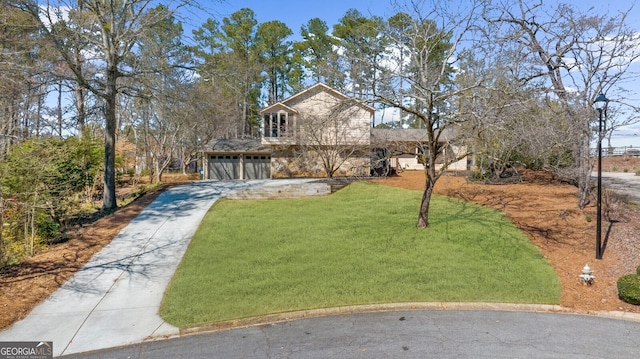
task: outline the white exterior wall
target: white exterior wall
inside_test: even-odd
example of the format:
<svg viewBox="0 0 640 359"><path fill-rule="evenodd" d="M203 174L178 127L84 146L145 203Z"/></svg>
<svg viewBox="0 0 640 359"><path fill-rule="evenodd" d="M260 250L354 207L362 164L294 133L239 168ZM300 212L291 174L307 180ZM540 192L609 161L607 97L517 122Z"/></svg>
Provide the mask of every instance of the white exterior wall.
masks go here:
<svg viewBox="0 0 640 359"><path fill-rule="evenodd" d="M399 157L397 160L400 167L404 170L424 170L424 165L418 163L418 156L414 157ZM454 171L463 171L467 170L467 157L452 163L448 166L447 170ZM452 146L452 150L457 154L467 151L464 147L458 147ZM436 169L440 170L443 166L440 164L436 165Z"/></svg>
<svg viewBox="0 0 640 359"><path fill-rule="evenodd" d="M463 171L467 170L467 157L463 158L450 164L448 168L448 170L457 171ZM452 146L452 149L456 156L460 154L465 153L467 150L465 146Z"/></svg>

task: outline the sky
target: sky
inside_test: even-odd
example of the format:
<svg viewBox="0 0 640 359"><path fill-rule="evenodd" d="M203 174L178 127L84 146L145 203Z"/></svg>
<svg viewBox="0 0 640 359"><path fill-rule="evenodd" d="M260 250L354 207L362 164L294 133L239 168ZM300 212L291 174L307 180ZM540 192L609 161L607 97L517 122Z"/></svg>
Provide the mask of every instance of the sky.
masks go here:
<svg viewBox="0 0 640 359"><path fill-rule="evenodd" d="M302 0L227 0L218 5L219 11L227 15L245 7L250 8L254 11L259 22L264 22L274 20L278 20L287 24L292 30L296 36L299 36L301 26L306 23L311 19L317 17L325 21L330 28L339 21L349 9L354 8L360 11L363 15L367 16L376 15L384 17L393 13L389 0L316 0L314 1Z"/></svg>
<svg viewBox="0 0 640 359"><path fill-rule="evenodd" d="M366 16L376 15L385 18L397 12L392 5L393 0L317 0L313 1L303 0L224 0L207 2L211 10L209 14L192 17L187 25L197 28L210 16L219 20L242 8L249 8L253 10L259 23L275 20L283 21L293 32L292 40L300 40L300 28L311 19L317 17L325 21L330 30L348 10L354 8ZM570 0L559 1L571 4L585 11L596 11L600 9L613 15L618 11L625 11L632 7L628 23L640 29L640 5L636 1L622 0L582 0L578 2ZM616 147L627 146L640 147L640 123L617 131L612 138L612 146ZM629 85L636 94L632 101L633 105L640 107L640 78ZM542 0L546 4L551 4L557 0ZM636 67L640 77L640 63ZM442 0L450 3L456 0ZM467 0L457 0L463 2Z"/></svg>

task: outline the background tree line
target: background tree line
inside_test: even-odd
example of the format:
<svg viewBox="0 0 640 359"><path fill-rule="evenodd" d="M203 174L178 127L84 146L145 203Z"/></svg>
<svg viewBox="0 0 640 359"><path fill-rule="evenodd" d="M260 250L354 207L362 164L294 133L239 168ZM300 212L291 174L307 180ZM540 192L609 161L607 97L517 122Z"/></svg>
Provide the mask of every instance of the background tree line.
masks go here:
<svg viewBox="0 0 640 359"><path fill-rule="evenodd" d="M425 150L427 185L420 212L419 226L427 226L430 191L441 173L435 170L435 159L446 147L440 142L446 129L454 129L458 136L446 140L468 148L482 166L499 175L500 169L512 163L552 171L580 187L580 207L588 203L590 162L589 145L595 136L593 100L601 90L614 100L606 126L607 132L636 120L634 107L623 103L628 96L624 86L632 76L629 67L638 57L636 32L628 26L628 11L611 15L582 12L570 5L530 5L520 0L492 3L484 0L466 1L454 8L438 2L415 0L394 4L397 13L385 18L350 9L333 25L314 17L296 30L277 20L259 23L253 10L244 8L220 19L209 18L187 35L179 16L182 8L199 6L197 1L183 0L164 5L148 0L55 0L44 6L33 0L4 0L0 6L0 224L0 261L7 261L8 247L22 242L23 253L33 252L33 243L53 241L66 221L99 195L106 211L116 209L116 177L123 173L148 176L157 183L170 167L195 170L199 149L213 138L260 137L259 109L283 99L318 81L380 109L397 108L400 116L383 124L375 117L372 125L394 127L406 126L425 129L431 144Z"/></svg>

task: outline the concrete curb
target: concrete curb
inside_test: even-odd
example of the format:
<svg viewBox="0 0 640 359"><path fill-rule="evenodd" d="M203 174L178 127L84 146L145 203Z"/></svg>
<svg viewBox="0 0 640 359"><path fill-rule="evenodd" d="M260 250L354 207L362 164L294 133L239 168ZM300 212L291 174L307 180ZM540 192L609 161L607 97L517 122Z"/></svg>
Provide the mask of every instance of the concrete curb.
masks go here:
<svg viewBox="0 0 640 359"><path fill-rule="evenodd" d="M363 305L346 306L288 312L205 324L180 329L180 336L193 334L214 332L267 325L303 319L309 319L330 316L377 312L383 312L413 310L447 310L470 311L513 311L547 313L557 313L594 316L605 318L640 322L640 314L627 312L611 311L577 312L571 309L557 305L535 304L464 302L411 302L409 303L398 303Z"/></svg>

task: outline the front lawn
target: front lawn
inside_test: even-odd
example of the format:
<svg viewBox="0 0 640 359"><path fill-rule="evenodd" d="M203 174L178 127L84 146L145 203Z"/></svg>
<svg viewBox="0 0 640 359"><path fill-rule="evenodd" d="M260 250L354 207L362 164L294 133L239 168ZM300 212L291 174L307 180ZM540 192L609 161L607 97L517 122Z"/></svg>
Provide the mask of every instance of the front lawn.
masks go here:
<svg viewBox="0 0 640 359"><path fill-rule="evenodd" d="M561 287L555 271L523 234L500 212L469 203L434 195L431 205L430 228L416 229L417 211L422 193L365 182L353 184L330 196L291 200L223 200L216 203L202 222L165 294L160 313L167 322L180 327L287 311L361 304L440 301L465 302L559 303Z"/></svg>

